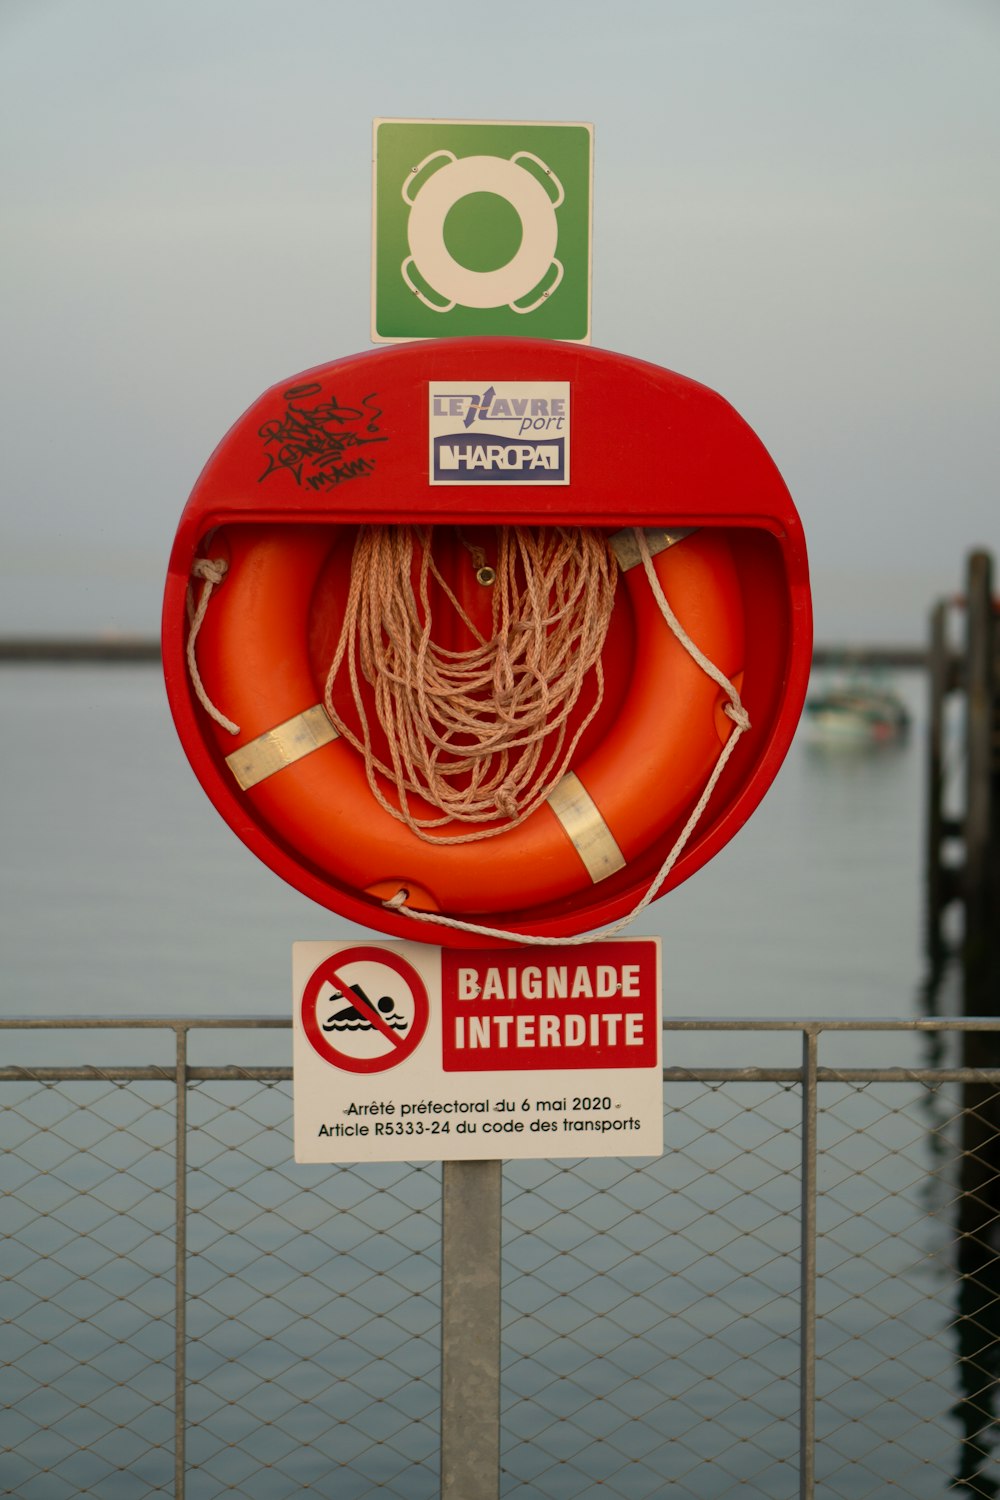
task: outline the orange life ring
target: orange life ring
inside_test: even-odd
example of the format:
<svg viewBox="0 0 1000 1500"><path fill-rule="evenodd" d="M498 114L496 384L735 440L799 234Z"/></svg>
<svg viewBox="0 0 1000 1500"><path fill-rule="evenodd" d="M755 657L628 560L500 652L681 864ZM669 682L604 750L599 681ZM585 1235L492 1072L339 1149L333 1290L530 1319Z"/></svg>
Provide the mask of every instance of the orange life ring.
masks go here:
<svg viewBox="0 0 1000 1500"><path fill-rule="evenodd" d="M335 737L279 768L246 777L239 769L271 743L276 727L328 720L320 707L324 687L311 662L309 644L314 593L331 551L331 527L246 524L227 527L212 539L210 554L228 553L228 573L212 598L197 640L198 667L208 698L239 726L238 736L205 720L253 810L277 842L345 886L385 899L405 888L409 906L465 917L539 909L579 892L634 861L686 817L705 785L733 726L722 710L728 698L679 643L660 613L641 564L624 572L618 595L632 606L635 640L628 685L617 713L600 743L583 757L568 785L516 827L477 842L446 845L424 842L377 804L367 783L363 760L346 740ZM692 640L728 679L739 682L744 656L743 602L736 567L725 532L704 528L658 554L654 566L672 609Z"/></svg>

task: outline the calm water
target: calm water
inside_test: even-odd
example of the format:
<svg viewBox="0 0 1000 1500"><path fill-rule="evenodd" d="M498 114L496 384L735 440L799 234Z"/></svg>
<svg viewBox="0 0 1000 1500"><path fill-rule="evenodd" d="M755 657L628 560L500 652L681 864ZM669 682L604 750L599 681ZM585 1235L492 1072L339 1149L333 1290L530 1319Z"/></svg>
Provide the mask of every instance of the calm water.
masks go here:
<svg viewBox="0 0 1000 1500"><path fill-rule="evenodd" d="M3 1014L285 1014L289 1003L291 942L363 931L295 893L255 860L217 816L191 773L172 728L158 671L154 667L0 668L0 701L6 732L0 877ZM923 735L923 679L918 673L898 679L916 715L908 742L873 752L819 751L797 739L765 802L731 844L687 884L654 904L638 929L663 938L666 1006L672 1014L726 1016L910 1016L920 974Z"/></svg>
<svg viewBox="0 0 1000 1500"><path fill-rule="evenodd" d="M557 1173L549 1162L512 1163L505 1171L505 1446L507 1474L562 1500L598 1499L601 1453L583 1440L610 1421L610 1449L634 1464L636 1498L670 1483L680 1496L723 1500L740 1475L775 1500L797 1494L798 1102L795 1091L753 1084L741 1096L671 1084L668 1152L642 1171L608 1160ZM7 738L0 854L3 1015L288 1014L292 941L352 934L359 930L287 889L234 838L204 797L177 743L155 668L0 669ZM214 1412L230 1413L217 1436L271 1463L292 1435L302 1471L270 1472L260 1496L297 1495L303 1486L354 1449L350 1414L335 1433L307 1377L314 1357L341 1382L341 1402L364 1390L367 1411L404 1412L422 1452L419 1472L386 1448L379 1473L339 1469L339 1495L360 1500L378 1478L413 1500L434 1494L433 1410L436 1373L437 1175L389 1165L356 1174L290 1166L287 1089L235 1096L229 1084L191 1092L190 1289L192 1496L215 1497L232 1475L211 1479ZM876 752L821 752L798 738L762 809L717 860L643 916L640 930L663 937L667 1014L721 1017L913 1017L920 996L924 713L922 677L900 675L915 725L908 742ZM919 1097L870 1091L824 1099L820 1261L820 1440L831 1493L863 1500L877 1482L921 1500L938 1500L957 1461L955 1295L949 1128ZM11 1168L34 1213L15 1234L10 1337L20 1338L11 1441L42 1464L52 1439L34 1420L62 1433L74 1403L130 1380L156 1417L149 1483L169 1487L171 1136L169 1084L146 1119L141 1088L101 1097L94 1157L80 1123L61 1135L59 1092L33 1093ZM65 1228L63 1176L33 1177L79 1145L79 1170L103 1184L102 1131L124 1111L128 1151L149 1132L144 1205L98 1197L118 1214L94 1233L114 1251L117 1296L76 1338L77 1302L34 1271L39 1256L85 1300L103 1273L86 1261L95 1241ZM670 1036L667 1061L798 1063L797 1039L771 1035L741 1040ZM107 1058L112 1041L149 1062L155 1038L19 1037L17 1057L55 1063ZM260 1381L265 1327L299 1360L252 1407L225 1381ZM916 1061L921 1039L844 1041L847 1061ZM253 1061L288 1062L288 1032L259 1034ZM370 1307L328 1293L330 1264ZM96 1494L130 1496L138 1469ZM392 1354L372 1361L365 1340L392 1337ZM76 1493L68 1487L16 1489L36 1500ZM42 1296L41 1311L19 1311L25 1287ZM257 1419L275 1422L256 1451ZM105 1440L117 1453L122 1434L112 1423ZM100 1451L89 1413L85 1441ZM137 1214L147 1238L132 1244ZM614 1403L627 1381L628 1411Z"/></svg>

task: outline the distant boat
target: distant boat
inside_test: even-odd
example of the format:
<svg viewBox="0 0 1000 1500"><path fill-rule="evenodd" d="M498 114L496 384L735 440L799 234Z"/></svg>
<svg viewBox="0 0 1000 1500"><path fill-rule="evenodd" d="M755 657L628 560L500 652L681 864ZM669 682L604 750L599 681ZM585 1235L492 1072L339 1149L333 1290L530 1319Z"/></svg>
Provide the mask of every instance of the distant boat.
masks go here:
<svg viewBox="0 0 1000 1500"><path fill-rule="evenodd" d="M804 713L805 722L811 741L818 744L871 745L893 742L904 738L910 727L910 714L904 702L892 688L870 677L855 676L842 685L831 685L807 697Z"/></svg>

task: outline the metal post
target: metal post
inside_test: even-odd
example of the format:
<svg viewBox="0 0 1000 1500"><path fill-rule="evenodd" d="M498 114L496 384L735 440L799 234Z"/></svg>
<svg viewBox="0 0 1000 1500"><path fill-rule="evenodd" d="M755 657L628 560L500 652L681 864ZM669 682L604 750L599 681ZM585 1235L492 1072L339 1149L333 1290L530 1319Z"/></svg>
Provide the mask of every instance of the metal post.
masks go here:
<svg viewBox="0 0 1000 1500"><path fill-rule="evenodd" d="M499 1489L499 1407L501 1208L502 1170L500 1161L444 1162L442 1186L442 1303L441 1500L497 1500Z"/></svg>
<svg viewBox="0 0 1000 1500"><path fill-rule="evenodd" d="M817 1061L818 1039L815 1031L807 1030L803 1036L802 1093L800 1303L800 1500L813 1500L815 1480L816 1329L816 1257Z"/></svg>
<svg viewBox="0 0 1000 1500"><path fill-rule="evenodd" d="M187 1087L187 1030L182 1024L175 1028L176 1050L175 1139L175 1379L174 1414L175 1485L174 1500L184 1500L186 1484L186 1264L187 1251L186 1238L187 1114L186 1109Z"/></svg>

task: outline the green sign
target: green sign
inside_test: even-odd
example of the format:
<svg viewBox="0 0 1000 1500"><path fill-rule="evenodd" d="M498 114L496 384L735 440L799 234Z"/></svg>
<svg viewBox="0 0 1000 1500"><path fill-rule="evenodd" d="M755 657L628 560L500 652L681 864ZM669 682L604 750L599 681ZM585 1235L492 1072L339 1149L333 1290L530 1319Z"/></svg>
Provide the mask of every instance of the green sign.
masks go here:
<svg viewBox="0 0 1000 1500"><path fill-rule="evenodd" d="M373 342L465 335L518 335L583 342L590 340L592 129L591 125L382 119L374 124Z"/></svg>

